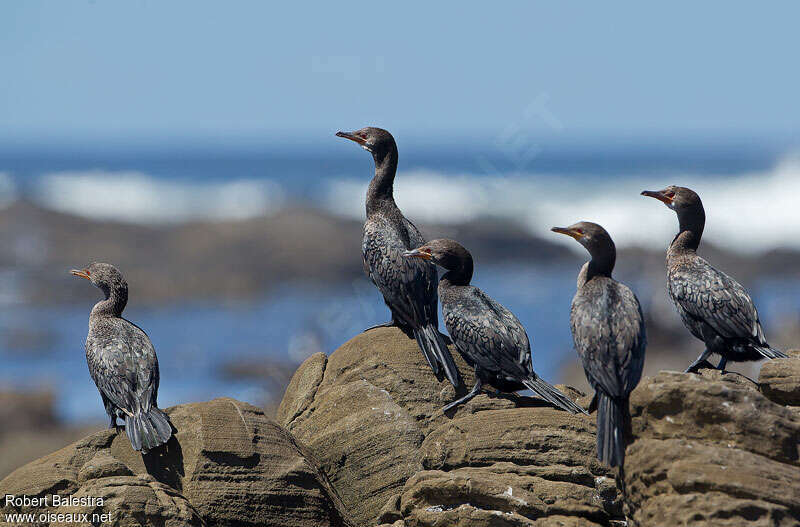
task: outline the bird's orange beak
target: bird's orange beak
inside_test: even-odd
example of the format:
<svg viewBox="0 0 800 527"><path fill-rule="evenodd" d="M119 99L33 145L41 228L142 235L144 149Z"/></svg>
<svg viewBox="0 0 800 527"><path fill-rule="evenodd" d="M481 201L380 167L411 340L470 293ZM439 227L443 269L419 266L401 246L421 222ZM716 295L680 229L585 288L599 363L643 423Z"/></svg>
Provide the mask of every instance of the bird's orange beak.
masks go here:
<svg viewBox="0 0 800 527"><path fill-rule="evenodd" d="M403 256L410 258L420 258L424 260L431 260L432 256L431 257L431 252L429 248L423 246L419 248L413 250L405 251Z"/></svg>
<svg viewBox="0 0 800 527"><path fill-rule="evenodd" d="M584 235L574 229L557 227L551 227L551 231L569 236L574 238L577 240L581 239Z"/></svg>
<svg viewBox="0 0 800 527"><path fill-rule="evenodd" d="M669 197L665 195L663 191L648 191L646 190L641 192L641 195L654 198L659 200L668 205L672 204L674 197Z"/></svg>
<svg viewBox="0 0 800 527"><path fill-rule="evenodd" d="M351 132L338 131L335 135L339 137L345 138L353 141L363 146L366 142L366 139L358 136Z"/></svg>
<svg viewBox="0 0 800 527"><path fill-rule="evenodd" d="M74 269L70 271L72 275L90 280L91 280L90 276L90 272L87 269L79 270Z"/></svg>

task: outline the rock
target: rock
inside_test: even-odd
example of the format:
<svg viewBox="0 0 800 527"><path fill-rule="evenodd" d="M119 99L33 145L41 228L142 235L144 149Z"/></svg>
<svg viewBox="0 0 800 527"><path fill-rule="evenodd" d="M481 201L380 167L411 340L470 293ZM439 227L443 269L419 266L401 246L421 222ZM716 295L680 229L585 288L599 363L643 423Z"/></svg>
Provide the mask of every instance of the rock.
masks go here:
<svg viewBox="0 0 800 527"><path fill-rule="evenodd" d="M0 512L48 512L96 514L111 513L115 525L161 525L168 526L219 525L342 526L351 525L338 498L305 451L287 431L268 418L256 407L228 398L221 398L209 402L185 404L166 409L177 432L164 449L144 455L132 450L125 434L109 430L99 432L18 469L0 482L1 493L32 496L70 496L74 498L103 498L102 506L88 499L68 507L48 507L43 508L5 507Z"/></svg>
<svg viewBox="0 0 800 527"><path fill-rule="evenodd" d="M622 519L620 499L612 472L598 463L595 456L594 416L578 416L556 410L533 398L482 394L447 416L440 409L456 395L448 381L436 381L415 342L396 328L380 328L354 337L326 359L322 353L311 357L298 369L279 408L279 421L312 452L358 525L428 526L439 525L587 526L609 525L612 520ZM470 369L456 352L452 352L468 386L475 380Z"/></svg>
<svg viewBox="0 0 800 527"><path fill-rule="evenodd" d="M770 526L797 525L800 520L800 419L795 412L771 401L759 392L757 385L739 375L703 369L701 375L662 372L652 378L645 378L631 395L632 424L634 440L628 448L625 466L625 482L631 525L651 526L732 526L737 525Z"/></svg>
<svg viewBox="0 0 800 527"><path fill-rule="evenodd" d="M764 363L761 369L759 377L759 384L762 391L770 400L780 404L796 406L800 406L800 350L791 350L786 353L793 358L787 358L771 360Z"/></svg>

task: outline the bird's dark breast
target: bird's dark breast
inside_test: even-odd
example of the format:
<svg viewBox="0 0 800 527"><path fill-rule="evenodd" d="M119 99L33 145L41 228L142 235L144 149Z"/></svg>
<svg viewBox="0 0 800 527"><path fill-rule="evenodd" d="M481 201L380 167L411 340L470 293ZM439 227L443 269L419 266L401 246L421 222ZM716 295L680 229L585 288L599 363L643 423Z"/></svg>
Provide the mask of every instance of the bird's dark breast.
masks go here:
<svg viewBox="0 0 800 527"><path fill-rule="evenodd" d="M576 292L571 309L571 324L574 343L589 381L596 390L601 389L611 397L623 397L638 383L643 363L646 340L643 319L639 305L633 293L625 286L609 278L597 277L589 281Z"/></svg>

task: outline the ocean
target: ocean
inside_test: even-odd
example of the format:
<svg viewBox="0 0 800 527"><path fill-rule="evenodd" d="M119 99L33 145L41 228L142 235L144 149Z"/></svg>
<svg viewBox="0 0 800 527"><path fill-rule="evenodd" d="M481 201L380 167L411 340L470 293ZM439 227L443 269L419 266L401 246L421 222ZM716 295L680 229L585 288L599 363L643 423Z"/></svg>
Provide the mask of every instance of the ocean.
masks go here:
<svg viewBox="0 0 800 527"><path fill-rule="evenodd" d="M653 143L564 146L521 151L496 146L483 152L458 146L421 147L402 154L395 186L396 201L407 216L421 223L455 224L483 217L512 218L534 234L580 250L572 240L549 234L549 227L587 219L605 225L619 246L664 250L677 229L674 215L659 204L639 196L640 191L675 184L690 186L702 196L709 219L704 238L722 247L752 255L780 247L800 250L800 214L796 205L800 182L800 160L791 149L766 148L757 144L689 144L668 148ZM319 208L345 217L362 218L364 193L372 172L372 161L366 153L348 143L319 149L292 147L272 151L190 148L127 152L111 149L96 153L51 149L0 152L0 207L24 198L47 208L96 219L157 225L196 220L241 219L268 215L286 207L301 205ZM289 284L253 302L193 302L148 306L129 305L125 316L147 330L158 352L161 368L160 406L227 395L259 404L265 398L263 383L250 379L233 378L221 372L231 359L245 362L271 356L298 362L315 350L329 352L365 327L385 321L388 313L377 291L364 279L319 288ZM68 421L104 420L102 405L87 372L83 351L89 305L34 306L12 294L0 297L0 332L35 341L21 350L0 344L0 385L29 389L45 387L55 390L59 414ZM573 360L568 324L569 308L578 269L501 263L476 267L475 283L519 315L533 340L535 369L554 382L564 360ZM787 313L800 313L800 285L762 276L750 288L767 327ZM631 284L642 299L660 294L645 282ZM0 269L0 280L13 280L14 269ZM356 255L352 265L362 266Z"/></svg>

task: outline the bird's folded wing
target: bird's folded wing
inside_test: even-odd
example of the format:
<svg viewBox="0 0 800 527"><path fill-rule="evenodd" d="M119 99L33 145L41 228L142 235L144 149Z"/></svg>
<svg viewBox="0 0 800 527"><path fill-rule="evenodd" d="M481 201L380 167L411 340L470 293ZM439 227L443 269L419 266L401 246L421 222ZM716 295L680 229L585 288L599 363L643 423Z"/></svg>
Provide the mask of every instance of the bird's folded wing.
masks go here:
<svg viewBox="0 0 800 527"><path fill-rule="evenodd" d="M748 294L740 284L725 274L715 269L704 261L698 261L692 268L692 272L670 272L669 281L670 292L674 301L689 315L708 324L720 335L726 338L752 339L755 343L765 344L757 310Z"/></svg>
<svg viewBox="0 0 800 527"><path fill-rule="evenodd" d="M403 322L424 326L430 324L438 327L437 296L438 279L436 267L418 259L406 258L403 254L406 249L399 237L384 229L368 229L365 234L362 246L365 268L372 282L376 285L392 309L407 319Z"/></svg>

